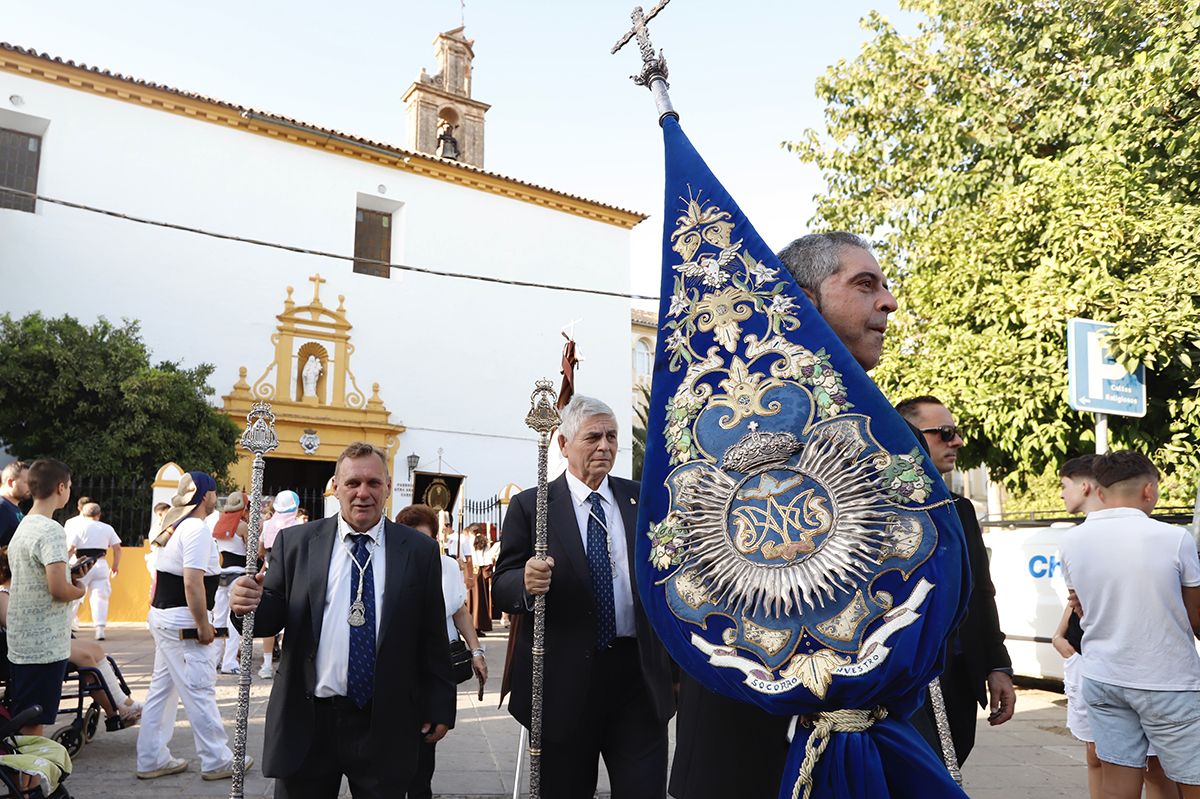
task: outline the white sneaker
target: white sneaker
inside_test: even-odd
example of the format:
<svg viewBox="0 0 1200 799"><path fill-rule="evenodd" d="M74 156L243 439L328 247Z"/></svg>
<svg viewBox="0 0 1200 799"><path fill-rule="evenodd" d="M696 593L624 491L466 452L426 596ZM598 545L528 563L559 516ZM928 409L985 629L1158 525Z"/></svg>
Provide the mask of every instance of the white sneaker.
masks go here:
<svg viewBox="0 0 1200 799"><path fill-rule="evenodd" d="M269 680L273 678L273 671L271 665L264 664L258 673L258 676L262 679Z"/></svg>
<svg viewBox="0 0 1200 799"><path fill-rule="evenodd" d="M202 771L201 775L203 780L210 781L228 779L232 777L233 769L233 762L232 760L213 771ZM244 764L244 772L250 770L254 763L254 758L246 754Z"/></svg>
<svg viewBox="0 0 1200 799"><path fill-rule="evenodd" d="M172 758L163 767L148 771L137 771L136 776L138 779L147 780L180 773L187 770L189 765L187 760L180 758Z"/></svg>
<svg viewBox="0 0 1200 799"><path fill-rule="evenodd" d="M94 636L95 640L100 641L105 640L105 627L101 625L96 627L94 632Z"/></svg>

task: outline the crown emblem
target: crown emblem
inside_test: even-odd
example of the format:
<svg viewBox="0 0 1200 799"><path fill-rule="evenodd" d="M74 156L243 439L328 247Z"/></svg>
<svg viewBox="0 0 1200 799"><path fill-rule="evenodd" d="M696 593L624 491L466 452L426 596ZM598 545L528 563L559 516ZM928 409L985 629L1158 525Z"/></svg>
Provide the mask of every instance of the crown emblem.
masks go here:
<svg viewBox="0 0 1200 799"><path fill-rule="evenodd" d="M745 474L761 467L781 465L802 449L802 444L796 436L789 432L758 432L758 422L751 422L749 426L751 432L726 450L721 467L725 471L734 471Z"/></svg>

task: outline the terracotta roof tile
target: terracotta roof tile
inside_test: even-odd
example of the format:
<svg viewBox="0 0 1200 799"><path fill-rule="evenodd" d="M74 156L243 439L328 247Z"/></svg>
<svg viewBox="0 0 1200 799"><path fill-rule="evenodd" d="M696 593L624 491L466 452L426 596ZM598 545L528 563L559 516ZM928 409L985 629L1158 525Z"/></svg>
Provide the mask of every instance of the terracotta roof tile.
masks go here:
<svg viewBox="0 0 1200 799"><path fill-rule="evenodd" d="M470 172L505 181L534 190L548 192L562 197L644 219L648 218L645 214L503 175L456 161L399 147L383 142L379 142L266 111L243 106L208 96L144 80L55 56L46 53L0 41L0 50L9 51L67 67L82 70L96 75L121 81L137 86L168 93L234 111L241 115L256 114L290 125L307 129L313 132L339 137L364 146L386 151L402 157L419 158L440 163Z"/></svg>

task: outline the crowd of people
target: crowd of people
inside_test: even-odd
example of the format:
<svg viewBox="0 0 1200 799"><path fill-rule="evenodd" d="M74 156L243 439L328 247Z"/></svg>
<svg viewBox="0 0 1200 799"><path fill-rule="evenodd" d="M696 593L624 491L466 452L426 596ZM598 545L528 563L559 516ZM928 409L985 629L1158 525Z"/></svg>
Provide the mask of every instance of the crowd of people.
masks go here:
<svg viewBox="0 0 1200 799"><path fill-rule="evenodd" d="M420 504L402 508L391 521L383 512L393 486L386 453L367 443L351 443L338 458L331 483L338 511L310 522L294 490L266 497L257 576L246 576L249 497L235 490L218 507L217 482L203 471L184 474L172 502L155 508L149 626L156 648L150 687L142 707L122 693L104 710L140 723L136 776L147 780L185 771L190 764L169 751L179 705L187 712L204 780L230 777L233 757L215 699L217 673L238 673L242 619L253 610L264 650L259 677L272 680L262 764L280 798L334 798L345 776L355 797L431 797L437 744L455 724L456 684L490 677L483 638L497 619L510 626L511 714L527 728L533 716L533 624L519 623L546 594L540 778L544 797L591 799L603 759L614 799L774 798L784 773L790 721L712 692L675 666L649 623L637 592L633 557L640 485L611 474L620 439L616 413L599 399L577 395L563 408L556 440L568 468L547 486L548 558L534 556L536 489L513 497L499 533L486 523L455 530L448 514ZM1145 788L1151 798L1200 797L1200 654L1200 557L1188 532L1150 519L1158 497L1158 471L1144 455L1125 451L1068 460L1061 469L1066 510L1088 516L1063 539L1061 558L1071 598L1053 642L1065 659L1069 729L1087 744L1091 797L1133 799ZM96 639L105 638L106 604L121 558L119 536L101 520L101 505L84 497L66 530L51 517L71 499L70 471L56 460L6 466L0 488L0 545L7 546L8 572L0 559L0 622L8 628L10 706L45 708L29 729L36 734L54 719L66 663L105 661L100 645L70 637L78 602L90 593ZM951 740L943 742L929 701L910 718L933 751L965 763L974 745L979 707L994 726L1012 719L1017 699L980 528L971 502L955 495L972 576L966 615L946 644L946 665L940 680ZM898 306L867 242L846 232L805 235L778 256L856 361L868 372L878 364L888 317ZM964 441L951 408L930 394L896 403L936 470L952 473ZM667 724L677 713L677 741L670 773ZM17 505L33 501L23 518Z"/></svg>

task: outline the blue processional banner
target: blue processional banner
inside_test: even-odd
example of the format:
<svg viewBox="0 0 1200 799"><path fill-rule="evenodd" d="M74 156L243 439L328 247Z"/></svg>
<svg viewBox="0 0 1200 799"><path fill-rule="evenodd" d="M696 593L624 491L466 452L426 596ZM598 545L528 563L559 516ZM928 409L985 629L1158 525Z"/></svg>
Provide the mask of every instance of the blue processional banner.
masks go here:
<svg viewBox="0 0 1200 799"><path fill-rule="evenodd" d="M719 694L783 715L799 716L779 796L857 799L964 797L940 760L906 720L924 700L925 686L941 671L946 641L965 611L970 578L962 530L949 493L909 427L852 357L695 151L675 118L663 123L666 152L666 198L659 334L651 395L636 554L638 588L646 610L670 654L692 676ZM844 709L875 710L874 721L865 731L813 736L814 715ZM822 745L811 780L800 777ZM730 763L730 768L753 769L754 763Z"/></svg>

